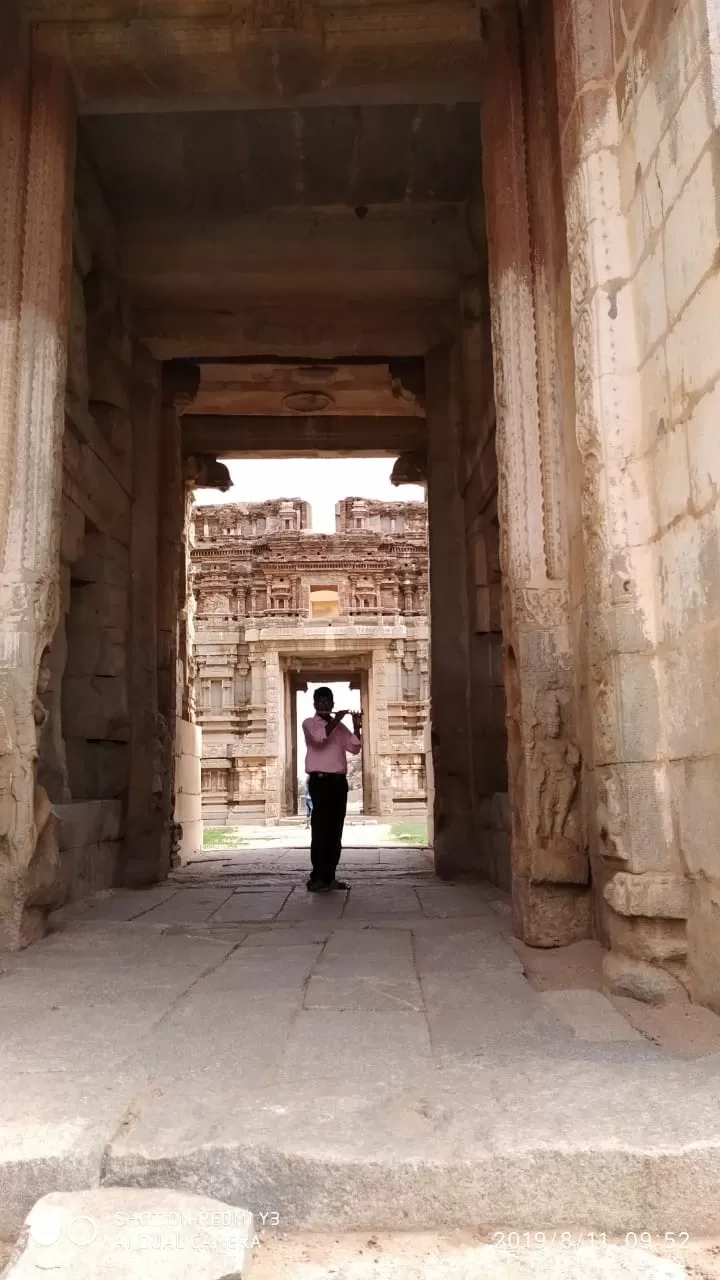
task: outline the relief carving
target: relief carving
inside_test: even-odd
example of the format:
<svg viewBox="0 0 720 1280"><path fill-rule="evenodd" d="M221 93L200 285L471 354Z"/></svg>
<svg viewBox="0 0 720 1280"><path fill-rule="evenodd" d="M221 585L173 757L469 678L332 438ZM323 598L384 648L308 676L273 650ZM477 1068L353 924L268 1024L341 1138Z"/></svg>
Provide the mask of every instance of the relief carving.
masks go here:
<svg viewBox="0 0 720 1280"><path fill-rule="evenodd" d="M511 593L513 623L520 628L530 626L551 629L564 625L567 621L569 603L567 588L563 587L559 589L555 587L546 589L514 588Z"/></svg>
<svg viewBox="0 0 720 1280"><path fill-rule="evenodd" d="M577 847L581 842L581 824L578 804L581 755L575 743L569 740L563 728L561 699L556 691L547 691L536 699L532 733L533 743L532 763L530 772L538 839L545 847L564 840Z"/></svg>

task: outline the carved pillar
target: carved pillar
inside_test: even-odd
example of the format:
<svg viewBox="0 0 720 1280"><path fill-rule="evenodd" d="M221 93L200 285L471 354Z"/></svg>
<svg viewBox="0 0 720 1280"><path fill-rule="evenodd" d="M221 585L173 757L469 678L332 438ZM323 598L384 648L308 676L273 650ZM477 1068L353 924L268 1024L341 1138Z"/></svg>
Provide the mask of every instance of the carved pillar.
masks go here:
<svg viewBox="0 0 720 1280"><path fill-rule="evenodd" d="M74 105L65 68L47 59L17 55L0 73L0 474L0 806L0 935L10 946L23 946L41 934L48 909L58 900L56 855L45 835L50 832L48 799L36 784L37 728L34 716L40 660L55 631L58 616L60 512L69 294L75 130Z"/></svg>
<svg viewBox="0 0 720 1280"><path fill-rule="evenodd" d="M577 743L567 572L567 534L564 524L564 452L558 428L554 294L550 287L548 217L562 217L562 206L543 216L542 204L554 200L549 175L559 144L545 109L543 80L535 76L533 101L526 100L521 27L517 10L509 7L488 18L489 53L482 114L484 177L488 230L489 273L497 429L498 493L503 583L504 662L507 703L509 786L513 817L512 840L513 915L515 932L532 946L560 945L586 936L589 930L588 864L581 827L579 799L580 753ZM537 109L537 123L528 124Z"/></svg>
<svg viewBox="0 0 720 1280"><path fill-rule="evenodd" d="M441 875L452 875L455 871L472 869L474 862L472 823L472 777L469 722L468 614L465 559L465 530L463 502L458 481L461 443L460 375L458 351L443 347L432 350L426 360L428 440L428 482L431 631L431 711L435 790L434 819L434 850L436 871Z"/></svg>

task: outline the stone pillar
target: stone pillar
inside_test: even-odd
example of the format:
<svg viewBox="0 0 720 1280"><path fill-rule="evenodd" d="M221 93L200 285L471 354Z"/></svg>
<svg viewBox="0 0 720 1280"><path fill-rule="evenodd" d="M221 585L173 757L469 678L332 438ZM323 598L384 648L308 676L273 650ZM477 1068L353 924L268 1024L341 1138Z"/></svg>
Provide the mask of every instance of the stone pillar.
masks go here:
<svg viewBox="0 0 720 1280"><path fill-rule="evenodd" d="M509 6L488 17L489 45L482 114L484 183L488 232L489 275L497 431L498 497L503 598L504 667L507 705L509 787L512 810L512 872L514 929L530 945L555 946L586 936L589 930L588 864L580 819L579 790L581 762L575 718L567 572L567 533L563 518L563 446L558 427L553 290L549 288L547 222L542 219L542 204L554 198L547 184L551 169L552 115L544 110L542 82L534 86L540 101L525 102L522 37L518 11ZM533 156L528 145L528 117L538 110L542 127L533 128Z"/></svg>
<svg viewBox="0 0 720 1280"><path fill-rule="evenodd" d="M158 709L158 559L160 475L161 391L161 368L143 347L136 347L133 354L133 380L130 409L133 434L133 497L130 551L131 573L129 702L131 717L131 759L127 817L125 866L130 883L149 882L167 873L170 857L170 834L163 799L168 728Z"/></svg>
<svg viewBox="0 0 720 1280"><path fill-rule="evenodd" d="M176 854L180 835L174 824L175 796L174 792L176 720L183 701L178 699L179 670L178 649L180 597L180 578L184 568L184 558L186 502L181 443L180 415L195 396L199 382L199 369L194 364L179 361L164 364L161 385L160 451L158 515L157 604L157 674L159 747L163 787L160 803L161 819L168 834L158 847L158 866L131 863L128 867L128 883L139 884L149 883L166 874Z"/></svg>
<svg viewBox="0 0 720 1280"><path fill-rule="evenodd" d="M434 785L435 789L433 822L435 866L439 875L451 876L454 872L473 869L474 857L472 822L472 771L469 720L468 608L465 556L464 508L459 483L461 441L460 362L456 348L440 347L430 352L426 360L426 386L428 433L428 491L431 636L431 711Z"/></svg>
<svg viewBox="0 0 720 1280"><path fill-rule="evenodd" d="M72 242L72 205L76 118L66 68L37 55L25 60L18 54L17 61L9 57L0 77L0 346L0 795L0 937L12 947L23 946L42 934L47 911L56 903L57 855L46 838L51 813L44 791L36 785L38 677L42 654L52 639L58 620L62 445Z"/></svg>

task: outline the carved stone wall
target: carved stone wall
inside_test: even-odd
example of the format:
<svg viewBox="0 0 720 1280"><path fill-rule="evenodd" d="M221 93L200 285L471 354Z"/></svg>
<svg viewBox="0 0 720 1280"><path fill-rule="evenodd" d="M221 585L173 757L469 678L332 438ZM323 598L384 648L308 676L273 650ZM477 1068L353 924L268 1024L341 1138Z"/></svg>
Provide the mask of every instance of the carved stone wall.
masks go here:
<svg viewBox="0 0 720 1280"><path fill-rule="evenodd" d="M312 534L309 506L299 500L195 508L192 538L193 585L195 600L195 642L193 662L197 716L203 731L203 815L211 821L274 821L289 810L293 788L288 781L295 766L289 723L291 684L303 671L324 680L362 678L366 710L365 778L371 810L387 816L423 811L427 800L424 737L429 701L428 643L427 514L423 503L387 504L349 498L338 505L336 535Z"/></svg>

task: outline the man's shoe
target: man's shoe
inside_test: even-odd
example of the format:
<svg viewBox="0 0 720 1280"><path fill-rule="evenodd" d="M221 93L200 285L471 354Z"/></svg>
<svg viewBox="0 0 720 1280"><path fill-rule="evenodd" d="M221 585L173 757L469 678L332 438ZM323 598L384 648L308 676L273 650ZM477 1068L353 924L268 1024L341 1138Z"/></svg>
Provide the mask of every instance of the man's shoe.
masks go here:
<svg viewBox="0 0 720 1280"><path fill-rule="evenodd" d="M335 878L330 884L329 888L332 890L346 891L349 889L349 885L345 882Z"/></svg>
<svg viewBox="0 0 720 1280"><path fill-rule="evenodd" d="M331 886L325 882L314 880L308 880L306 888L310 892L314 892L316 893L321 892L325 893L330 891Z"/></svg>

